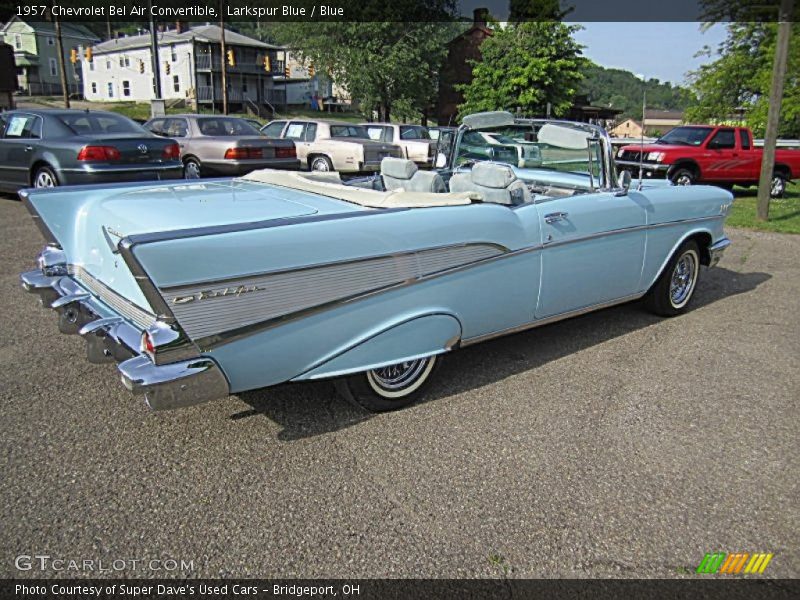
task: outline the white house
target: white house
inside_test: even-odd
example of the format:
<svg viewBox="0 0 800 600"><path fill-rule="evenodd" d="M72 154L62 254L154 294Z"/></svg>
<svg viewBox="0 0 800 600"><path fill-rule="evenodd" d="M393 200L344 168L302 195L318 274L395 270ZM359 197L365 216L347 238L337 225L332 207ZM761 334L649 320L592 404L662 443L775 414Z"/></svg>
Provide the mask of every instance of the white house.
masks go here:
<svg viewBox="0 0 800 600"><path fill-rule="evenodd" d="M159 69L162 99L185 99L200 106L222 106L222 60L220 46L221 28L216 25L200 25L182 31L178 28L157 33ZM145 32L138 35L120 37L92 46L91 61L82 53L85 99L96 101L149 101L155 97L150 32ZM228 54L226 58L228 98L231 111L248 107L260 110L270 105L282 104L284 100L284 87L282 82L276 86L275 77L284 78L284 49L226 29L225 37Z"/></svg>

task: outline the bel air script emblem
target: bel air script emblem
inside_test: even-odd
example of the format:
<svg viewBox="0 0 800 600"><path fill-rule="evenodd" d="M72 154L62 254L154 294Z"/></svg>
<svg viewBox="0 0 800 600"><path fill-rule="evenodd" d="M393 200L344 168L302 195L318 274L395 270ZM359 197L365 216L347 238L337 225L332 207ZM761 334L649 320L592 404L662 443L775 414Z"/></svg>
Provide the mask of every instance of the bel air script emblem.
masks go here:
<svg viewBox="0 0 800 600"><path fill-rule="evenodd" d="M265 290L265 288L256 285L246 286L242 285L235 287L228 287L217 290L208 290L193 294L184 296L177 296L172 299L172 304L186 304L191 302L229 296L240 296L244 294L256 292Z"/></svg>

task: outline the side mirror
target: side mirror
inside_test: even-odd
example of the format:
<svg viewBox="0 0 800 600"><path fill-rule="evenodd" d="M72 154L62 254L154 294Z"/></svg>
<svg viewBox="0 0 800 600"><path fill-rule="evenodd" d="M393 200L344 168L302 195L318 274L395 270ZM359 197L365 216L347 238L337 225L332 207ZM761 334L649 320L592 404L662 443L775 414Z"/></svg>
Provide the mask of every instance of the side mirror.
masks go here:
<svg viewBox="0 0 800 600"><path fill-rule="evenodd" d="M616 194L618 196L623 196L627 195L630 187L632 178L630 172L626 169L621 171L618 177L618 187L619 189Z"/></svg>
<svg viewBox="0 0 800 600"><path fill-rule="evenodd" d="M443 168L445 167L447 162L447 158L445 154L441 152L438 152L436 157L435 166L437 168Z"/></svg>

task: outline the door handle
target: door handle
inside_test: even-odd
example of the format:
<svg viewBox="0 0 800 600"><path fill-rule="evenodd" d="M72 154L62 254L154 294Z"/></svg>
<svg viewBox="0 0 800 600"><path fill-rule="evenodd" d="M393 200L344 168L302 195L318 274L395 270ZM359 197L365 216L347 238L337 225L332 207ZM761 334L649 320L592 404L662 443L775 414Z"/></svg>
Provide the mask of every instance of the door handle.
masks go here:
<svg viewBox="0 0 800 600"><path fill-rule="evenodd" d="M551 224L565 219L569 216L567 212L556 212L548 214L544 217L546 223Z"/></svg>
<svg viewBox="0 0 800 600"><path fill-rule="evenodd" d="M26 152L33 151L33 147L29 145L25 147L25 150Z"/></svg>

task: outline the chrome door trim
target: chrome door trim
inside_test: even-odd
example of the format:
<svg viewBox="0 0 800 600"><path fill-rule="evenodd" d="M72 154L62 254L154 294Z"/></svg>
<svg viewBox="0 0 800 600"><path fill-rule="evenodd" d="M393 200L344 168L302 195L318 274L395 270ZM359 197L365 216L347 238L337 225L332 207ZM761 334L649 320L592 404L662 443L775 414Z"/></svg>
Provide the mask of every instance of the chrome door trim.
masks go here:
<svg viewBox="0 0 800 600"><path fill-rule="evenodd" d="M465 347L495 338L520 332L559 321L599 310L620 304L626 303L643 297L646 293L637 293L617 299L554 315L528 323L498 331L469 338L462 340L460 346Z"/></svg>

